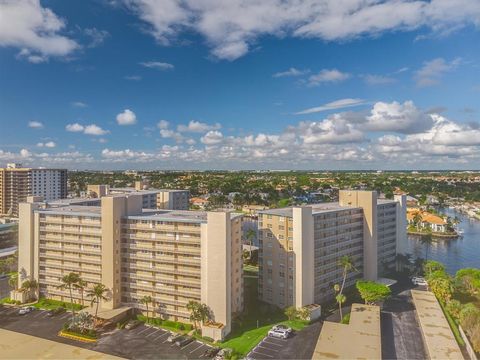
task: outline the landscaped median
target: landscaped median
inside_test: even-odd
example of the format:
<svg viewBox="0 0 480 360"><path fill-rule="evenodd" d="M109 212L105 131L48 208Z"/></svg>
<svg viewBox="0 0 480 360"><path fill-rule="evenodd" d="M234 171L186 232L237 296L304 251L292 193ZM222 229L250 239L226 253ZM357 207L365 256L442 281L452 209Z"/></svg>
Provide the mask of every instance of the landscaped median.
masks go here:
<svg viewBox="0 0 480 360"><path fill-rule="evenodd" d="M137 320L149 325L162 328L171 331L179 333L186 333L192 330L193 326L189 324L156 318L148 318L148 322L146 316L142 315L137 315Z"/></svg>
<svg viewBox="0 0 480 360"><path fill-rule="evenodd" d="M40 298L36 303L31 305L38 309L47 310L53 310L62 307L66 309L71 311L73 309L76 311L80 311L85 307L79 304L73 304L73 305L69 302L60 301L51 299L44 298Z"/></svg>
<svg viewBox="0 0 480 360"><path fill-rule="evenodd" d="M97 337L86 334L80 334L66 330L62 330L58 333L58 337L59 336L73 340L78 341L89 343L93 343L97 342Z"/></svg>

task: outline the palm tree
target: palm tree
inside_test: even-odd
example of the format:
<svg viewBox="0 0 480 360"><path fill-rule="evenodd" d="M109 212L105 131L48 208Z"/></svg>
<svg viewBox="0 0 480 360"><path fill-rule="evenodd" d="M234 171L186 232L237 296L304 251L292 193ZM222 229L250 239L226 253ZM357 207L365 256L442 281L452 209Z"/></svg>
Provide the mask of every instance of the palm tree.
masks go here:
<svg viewBox="0 0 480 360"><path fill-rule="evenodd" d="M339 284L335 284L334 286L334 290L336 293L336 294L335 298L339 306L340 321L340 323L343 318L342 310L342 306L346 301L346 296L340 292L341 289Z"/></svg>
<svg viewBox="0 0 480 360"><path fill-rule="evenodd" d="M78 289L80 291L81 297L81 305L84 306L84 292L88 285L87 281L86 281L79 277L78 282L75 284L73 284L74 288Z"/></svg>
<svg viewBox="0 0 480 360"><path fill-rule="evenodd" d="M145 305L146 306L147 322L148 324L149 320L149 309L148 304L151 303L153 304L153 300L151 296L143 296L139 301L140 303Z"/></svg>
<svg viewBox="0 0 480 360"><path fill-rule="evenodd" d="M13 288L16 290L18 286L18 272L13 272L15 273L11 273L9 276L8 284Z"/></svg>
<svg viewBox="0 0 480 360"><path fill-rule="evenodd" d="M200 321L201 319L200 308L200 303L199 303L196 301L190 300L186 306L187 308L190 312L190 321L192 321L195 329L197 329L197 321Z"/></svg>
<svg viewBox="0 0 480 360"><path fill-rule="evenodd" d="M36 290L37 290L39 286L38 282L34 279L30 280L26 279L22 284L22 285L21 289L24 291L29 291L27 292L33 291L34 293L35 298L36 296Z"/></svg>
<svg viewBox="0 0 480 360"><path fill-rule="evenodd" d="M415 226L417 229L418 230L422 220L422 215L419 210L414 216L413 218L413 222Z"/></svg>
<svg viewBox="0 0 480 360"><path fill-rule="evenodd" d="M96 322L98 319L98 310L99 304L101 300L108 300L107 296L105 295L108 293L109 289L103 284L97 283L93 288L87 291L87 296L91 298L91 302L90 306L93 307L93 304L96 303L95 318Z"/></svg>
<svg viewBox="0 0 480 360"><path fill-rule="evenodd" d="M75 310L73 300L73 296L72 289L75 284L77 284L81 277L77 274L72 272L67 275L63 276L61 279L62 284L58 287L63 290L68 288L69 289L71 305L72 313L72 321L75 317Z"/></svg>
<svg viewBox="0 0 480 360"><path fill-rule="evenodd" d="M343 291L345 286L346 278L347 276L349 271L353 269L356 270L354 266L353 260L350 256L346 255L344 256L343 256L338 260L337 264L343 268L343 275L342 284L339 291L339 294L343 294Z"/></svg>
<svg viewBox="0 0 480 360"><path fill-rule="evenodd" d="M250 261L252 257L252 251L253 239L254 239L256 235L256 231L253 229L248 229L246 233L246 237L249 242L249 257Z"/></svg>
<svg viewBox="0 0 480 360"><path fill-rule="evenodd" d="M426 234L426 235L421 237L420 241L425 247L425 261L428 261L428 251L430 246L433 242L432 235L430 234Z"/></svg>
<svg viewBox="0 0 480 360"><path fill-rule="evenodd" d="M202 323L203 324L211 318L211 313L210 309L206 304L202 303L199 307L199 317Z"/></svg>
<svg viewBox="0 0 480 360"><path fill-rule="evenodd" d="M343 294L338 293L336 297L336 300L339 306L340 320L341 323L343 318L342 310L342 306L346 301L346 296Z"/></svg>

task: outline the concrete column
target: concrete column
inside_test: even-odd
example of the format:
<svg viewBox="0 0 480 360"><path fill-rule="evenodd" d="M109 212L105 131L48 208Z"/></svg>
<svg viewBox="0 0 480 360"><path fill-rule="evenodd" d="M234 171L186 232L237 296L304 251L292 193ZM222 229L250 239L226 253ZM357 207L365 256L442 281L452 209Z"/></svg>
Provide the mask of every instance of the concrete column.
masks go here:
<svg viewBox="0 0 480 360"><path fill-rule="evenodd" d="M207 223L201 225L201 302L206 304L210 309L212 313L214 321L223 324L225 327L224 333L228 334L231 330L231 225L230 214L226 212L209 212L207 216Z"/></svg>
<svg viewBox="0 0 480 360"><path fill-rule="evenodd" d="M397 236L396 243L396 250L397 254L405 254L407 250L407 231L406 214L407 204L406 199L406 195L395 195L394 198L397 203L396 210L396 232Z"/></svg>
<svg viewBox="0 0 480 360"><path fill-rule="evenodd" d="M297 308L314 303L314 235L312 209L311 207L293 207L293 234L294 272L294 299L293 303Z"/></svg>
<svg viewBox="0 0 480 360"><path fill-rule="evenodd" d="M365 191L341 190L339 193L339 202L341 206L346 206L361 207L363 210L363 225L364 247L363 265L364 271L363 277L367 280L376 281L378 276L378 265L377 261L378 257L377 219L377 195L376 191Z"/></svg>
<svg viewBox="0 0 480 360"><path fill-rule="evenodd" d="M18 239L18 274L19 272L18 286L20 287L23 281L27 279L39 279L34 276L39 271L35 271L35 254L39 252L35 248L35 221L34 210L38 208L38 205L32 202L19 203L19 216Z"/></svg>

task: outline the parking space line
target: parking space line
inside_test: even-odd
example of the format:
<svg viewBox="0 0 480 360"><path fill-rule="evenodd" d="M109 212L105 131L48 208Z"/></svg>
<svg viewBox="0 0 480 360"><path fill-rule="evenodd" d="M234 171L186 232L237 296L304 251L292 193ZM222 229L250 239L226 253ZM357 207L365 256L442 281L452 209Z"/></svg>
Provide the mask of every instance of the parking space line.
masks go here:
<svg viewBox="0 0 480 360"><path fill-rule="evenodd" d="M65 318L71 315L68 313L67 313L63 315L59 318L61 319Z"/></svg>
<svg viewBox="0 0 480 360"><path fill-rule="evenodd" d="M194 352L203 347L203 345L204 344L200 343L200 346L189 352L190 354Z"/></svg>
<svg viewBox="0 0 480 360"><path fill-rule="evenodd" d="M263 356L266 356L270 358L274 358L275 357L267 354L265 354L259 351L254 350L253 353L257 353Z"/></svg>
<svg viewBox="0 0 480 360"><path fill-rule="evenodd" d="M268 337L264 338L265 339L263 340L268 339L275 341L287 342L287 339L283 339L275 337L267 336Z"/></svg>
<svg viewBox="0 0 480 360"><path fill-rule="evenodd" d="M161 331L161 329L156 329L154 332L150 333L147 335L145 336L148 337L158 332L159 331Z"/></svg>
<svg viewBox="0 0 480 360"><path fill-rule="evenodd" d="M184 349L185 349L191 345L196 343L196 341L192 341L192 342L188 344L181 348Z"/></svg>
<svg viewBox="0 0 480 360"><path fill-rule="evenodd" d="M259 347L273 352L278 353L278 350L268 348L268 347L263 346L259 344L258 346L257 344L257 348Z"/></svg>
<svg viewBox="0 0 480 360"><path fill-rule="evenodd" d="M166 332L162 334L161 335L156 337L154 340L155 341L159 339L164 336L169 334L169 332Z"/></svg>
<svg viewBox="0 0 480 360"><path fill-rule="evenodd" d="M146 328L136 334L139 335L145 332L146 331L150 330L152 328L146 327L144 327Z"/></svg>
<svg viewBox="0 0 480 360"><path fill-rule="evenodd" d="M283 344L278 344L274 342L267 341L267 340L271 340L266 338L261 342L264 343L265 343L281 347L283 347Z"/></svg>
<svg viewBox="0 0 480 360"><path fill-rule="evenodd" d="M35 318L45 313L43 312L45 311L34 311L35 314L32 316Z"/></svg>
<svg viewBox="0 0 480 360"><path fill-rule="evenodd" d="M42 317L43 318L49 317L48 316L48 311L46 312L45 313Z"/></svg>

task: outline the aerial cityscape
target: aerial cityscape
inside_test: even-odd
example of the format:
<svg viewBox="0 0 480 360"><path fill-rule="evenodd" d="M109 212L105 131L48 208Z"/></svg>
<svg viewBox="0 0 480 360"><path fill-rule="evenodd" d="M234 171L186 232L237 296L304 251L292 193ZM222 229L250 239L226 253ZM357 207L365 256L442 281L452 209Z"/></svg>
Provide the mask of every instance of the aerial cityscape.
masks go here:
<svg viewBox="0 0 480 360"><path fill-rule="evenodd" d="M0 345L0 359L213 359L217 360L332 359L480 359L480 25L480 0L71 0L0 0Z"/></svg>

